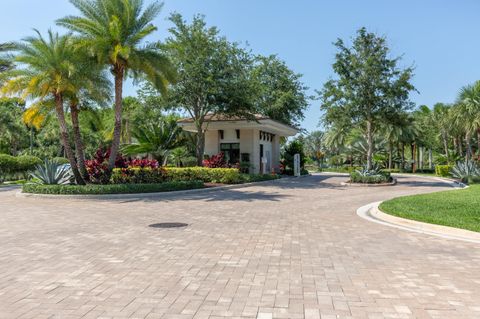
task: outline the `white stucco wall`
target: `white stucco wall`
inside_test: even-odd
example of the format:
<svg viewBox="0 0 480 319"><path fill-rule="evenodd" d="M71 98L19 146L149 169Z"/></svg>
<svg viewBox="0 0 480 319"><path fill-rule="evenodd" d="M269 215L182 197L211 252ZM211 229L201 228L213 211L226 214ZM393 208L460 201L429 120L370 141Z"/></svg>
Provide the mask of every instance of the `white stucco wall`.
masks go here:
<svg viewBox="0 0 480 319"><path fill-rule="evenodd" d="M279 144L280 136L275 135L273 141L263 140L260 139L260 129L240 129L240 139L237 138L236 129L232 128L233 129L224 129L223 139L220 138L219 130L208 130L205 134L205 154L210 156L220 153L220 143L240 143L240 154L246 153L250 154L250 162L252 166L252 173L260 173L261 162L260 155L260 144L264 145L264 156L270 153L269 161L266 168L266 173L270 173L274 169L278 168L280 157L280 146Z"/></svg>
<svg viewBox="0 0 480 319"><path fill-rule="evenodd" d="M214 130L209 130L205 132L205 147L204 154L207 155L211 156L219 153L219 136L218 131Z"/></svg>

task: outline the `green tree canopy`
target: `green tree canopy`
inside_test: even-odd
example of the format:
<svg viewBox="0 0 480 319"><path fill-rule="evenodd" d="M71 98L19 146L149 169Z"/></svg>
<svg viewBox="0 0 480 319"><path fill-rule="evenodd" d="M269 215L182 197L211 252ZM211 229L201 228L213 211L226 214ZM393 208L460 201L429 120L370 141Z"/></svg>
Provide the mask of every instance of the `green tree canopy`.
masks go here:
<svg viewBox="0 0 480 319"><path fill-rule="evenodd" d="M321 108L324 112L324 122L328 127L337 123L348 123L353 126L361 127L364 131L368 146L367 157L367 167L371 168L374 149L374 140L373 135L383 121L389 121L399 113L411 108L412 104L408 100L410 92L416 88L410 82L413 75L413 68L401 69L397 66L400 58L389 58L389 50L385 38L369 32L364 28L360 28L351 46L347 46L343 40L339 39L335 44L337 51L333 69L337 77L326 82L323 88L319 93L321 98Z"/></svg>
<svg viewBox="0 0 480 319"><path fill-rule="evenodd" d="M294 73L288 66L275 55L269 56L257 56L253 70L253 79L257 88L256 107L256 112L262 114L286 124L295 125L299 125L300 121L304 119L304 112L308 106L308 100L310 99L305 92L309 89L301 82L301 74Z"/></svg>
<svg viewBox="0 0 480 319"><path fill-rule="evenodd" d="M205 119L207 115L223 114L233 116L235 115L249 117L254 109L254 93L253 83L250 79L252 60L250 54L236 44L229 42L226 38L219 35L219 30L214 27L207 27L204 17L199 15L194 16L191 23L187 23L180 14L172 14L169 19L175 25L169 29L170 35L165 42L165 49L178 71L177 83L172 86L168 94L170 104L183 110L193 119L197 130L197 141L196 152L198 165L202 164L205 140L204 133L206 126Z"/></svg>

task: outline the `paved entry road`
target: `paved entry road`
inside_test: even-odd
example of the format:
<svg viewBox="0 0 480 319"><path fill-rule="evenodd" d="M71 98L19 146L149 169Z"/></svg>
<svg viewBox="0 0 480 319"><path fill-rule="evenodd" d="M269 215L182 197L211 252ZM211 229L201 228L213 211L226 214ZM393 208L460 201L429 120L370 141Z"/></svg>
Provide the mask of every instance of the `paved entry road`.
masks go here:
<svg viewBox="0 0 480 319"><path fill-rule="evenodd" d="M17 198L14 191L0 187L0 318L150 318L172 318L179 319L202 318L440 318L480 318L480 245L419 234L379 225L359 218L355 213L357 208L368 203L402 195L443 190L448 185L429 179L401 177L397 186L376 188L343 187L339 184L346 177L330 175L315 175L310 177L284 180L238 189L205 191L197 193L170 195L140 199L88 200ZM151 228L151 223L187 223L187 228Z"/></svg>

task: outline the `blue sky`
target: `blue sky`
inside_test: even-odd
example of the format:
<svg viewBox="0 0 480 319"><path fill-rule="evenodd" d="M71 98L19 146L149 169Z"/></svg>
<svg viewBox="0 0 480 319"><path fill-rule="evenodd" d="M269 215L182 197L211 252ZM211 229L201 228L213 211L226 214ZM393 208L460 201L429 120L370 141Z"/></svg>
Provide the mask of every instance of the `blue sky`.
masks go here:
<svg viewBox="0 0 480 319"><path fill-rule="evenodd" d="M160 40L166 37L170 24L166 19L171 12L176 11L188 19L197 13L205 14L208 25L216 25L226 37L233 41L248 43L253 52L263 54L277 54L295 71L304 75L303 80L311 90L320 89L325 81L332 75L331 65L336 51L332 44L338 37L348 39L362 26L387 37L394 55L403 55L403 64L416 66L414 82L420 93L410 95L415 103L431 106L437 102L453 102L460 87L480 79L480 66L479 62L480 44L478 37L480 22L477 15L480 10L480 0L408 0L396 1L374 0L298 0L294 1L276 0L166 0L162 14L155 22L159 29L154 37ZM43 32L54 25L54 19L77 12L67 0L4 0L0 14L0 42L16 40L32 34L32 29L36 28ZM309 130L315 130L320 119L319 102L313 100L302 126ZM126 88L126 95L135 95L136 89L129 83Z"/></svg>

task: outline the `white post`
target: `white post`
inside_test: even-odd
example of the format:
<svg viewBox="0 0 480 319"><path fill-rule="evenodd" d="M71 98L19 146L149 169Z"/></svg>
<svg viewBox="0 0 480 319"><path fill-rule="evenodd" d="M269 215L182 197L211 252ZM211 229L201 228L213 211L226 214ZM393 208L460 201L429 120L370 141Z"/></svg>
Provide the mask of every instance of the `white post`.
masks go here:
<svg viewBox="0 0 480 319"><path fill-rule="evenodd" d="M298 153L294 155L294 176L299 177L301 175L300 166L300 153L299 155Z"/></svg>
<svg viewBox="0 0 480 319"><path fill-rule="evenodd" d="M261 169L261 174L265 174L263 175L267 174L266 171L267 158L264 155L261 159L261 164L262 162Z"/></svg>

